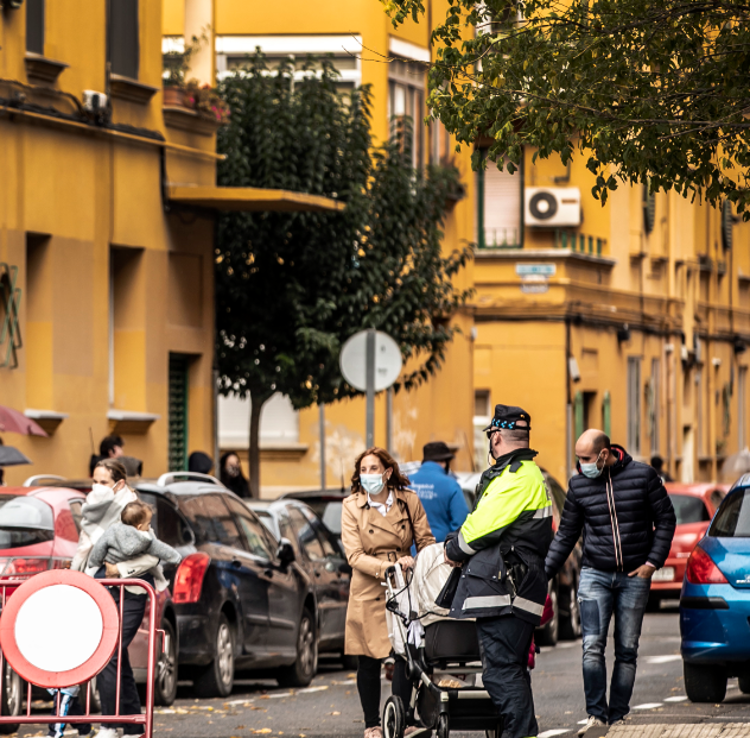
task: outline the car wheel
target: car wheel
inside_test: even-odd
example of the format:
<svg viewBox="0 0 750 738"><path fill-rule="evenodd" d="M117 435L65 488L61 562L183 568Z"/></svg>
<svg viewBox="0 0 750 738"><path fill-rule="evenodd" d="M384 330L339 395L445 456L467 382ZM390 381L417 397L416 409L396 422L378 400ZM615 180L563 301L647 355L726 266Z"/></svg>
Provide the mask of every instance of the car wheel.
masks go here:
<svg viewBox="0 0 750 738"><path fill-rule="evenodd" d="M450 725L449 718L447 714L440 714L438 718L437 727L437 738L449 738L450 732Z"/></svg>
<svg viewBox="0 0 750 738"><path fill-rule="evenodd" d="M198 697L226 697L232 692L234 677L235 633L225 614L220 612L214 643L214 657L210 665L194 679L194 691Z"/></svg>
<svg viewBox="0 0 750 738"><path fill-rule="evenodd" d="M553 615L551 620L542 628L536 630L534 638L536 643L541 646L556 646L559 635L559 623L558 590L555 582L550 589L549 594L552 604Z"/></svg>
<svg viewBox="0 0 750 738"><path fill-rule="evenodd" d="M577 640L581 635L581 630L580 609L577 597L577 588L575 584L565 589L565 599L567 608L567 614L559 616L559 638L566 640Z"/></svg>
<svg viewBox="0 0 750 738"><path fill-rule="evenodd" d="M403 703L400 697L396 696L390 696L386 702L383 713L383 738L402 738L406 727L406 716Z"/></svg>
<svg viewBox="0 0 750 738"><path fill-rule="evenodd" d="M712 665L702 665L683 662L684 680L686 693L690 701L700 703L721 703L726 695L727 679L726 671L723 667Z"/></svg>
<svg viewBox="0 0 750 738"><path fill-rule="evenodd" d="M318 652L318 646L314 615L306 608L303 612L298 631L296 652L297 658L291 666L281 668L278 672L277 680L280 686L287 687L303 687L309 685L317 670Z"/></svg>
<svg viewBox="0 0 750 738"><path fill-rule="evenodd" d="M173 625L168 621L164 621L161 627L164 632L164 644L158 660L154 688L154 701L156 706L171 706L176 698L177 690L177 674L178 656L177 639Z"/></svg>
<svg viewBox="0 0 750 738"><path fill-rule="evenodd" d="M4 667L2 698L0 702L0 713L4 716L16 716L21 714L23 702L23 681L19 675L14 671L6 661ZM0 733L5 734L16 733L19 729L19 724L14 724L2 723L0 726Z"/></svg>

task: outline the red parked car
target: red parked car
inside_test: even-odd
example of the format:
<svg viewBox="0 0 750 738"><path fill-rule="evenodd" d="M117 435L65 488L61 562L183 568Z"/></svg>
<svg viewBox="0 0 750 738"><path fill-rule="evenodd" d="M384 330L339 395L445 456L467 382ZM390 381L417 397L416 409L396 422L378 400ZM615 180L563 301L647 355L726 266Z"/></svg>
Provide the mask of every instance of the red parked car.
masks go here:
<svg viewBox="0 0 750 738"><path fill-rule="evenodd" d="M649 605L650 609L658 609L661 600L678 599L681 591L687 560L698 541L703 537L716 510L729 489L729 485L703 483L697 484L685 484L670 482L665 485L675 510L677 526L671 548L664 566L653 575Z"/></svg>
<svg viewBox="0 0 750 738"><path fill-rule="evenodd" d="M23 486L19 487L0 487L0 587L5 586L6 598L11 596L18 586L35 574L51 569L68 567L77 549L82 506L87 496L78 489L59 486L49 487ZM176 695L176 640L174 628L168 622L171 605L169 591L159 594L157 620L172 638L173 643L168 641L165 654L159 648L160 660L155 687L155 696L161 704L171 704ZM7 664L0 701L1 714L19 715L23 707L24 687L19 676L14 673ZM143 626L128 649L137 681L145 679L147 651L147 629ZM148 606L143 624L148 625ZM170 670L169 657L173 660Z"/></svg>

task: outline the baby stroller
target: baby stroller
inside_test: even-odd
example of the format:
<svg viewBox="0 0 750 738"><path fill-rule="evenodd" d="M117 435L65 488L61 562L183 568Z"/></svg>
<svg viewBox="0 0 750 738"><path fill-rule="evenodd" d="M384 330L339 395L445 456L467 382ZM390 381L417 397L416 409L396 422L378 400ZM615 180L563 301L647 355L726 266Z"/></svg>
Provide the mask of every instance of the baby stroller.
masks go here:
<svg viewBox="0 0 750 738"><path fill-rule="evenodd" d="M415 722L437 732L437 738L448 738L451 729L485 732L487 738L502 738L502 720L482 683L482 668L479 642L474 621L449 619L446 610L435 605L435 599L450 574L450 567L443 562L443 544L435 544L424 549L418 556L413 575L407 585L399 567L389 567L386 577L386 605L390 639L395 653L407 660L407 676L413 683L410 705L403 705L400 697L393 695L386 701L382 721L384 738L402 738L407 724Z"/></svg>

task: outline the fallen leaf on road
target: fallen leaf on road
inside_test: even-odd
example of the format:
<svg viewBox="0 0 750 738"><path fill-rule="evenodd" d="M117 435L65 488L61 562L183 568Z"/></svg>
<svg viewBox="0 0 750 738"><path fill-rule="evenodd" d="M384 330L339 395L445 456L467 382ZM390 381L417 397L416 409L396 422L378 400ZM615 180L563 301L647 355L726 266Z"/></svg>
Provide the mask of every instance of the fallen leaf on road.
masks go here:
<svg viewBox="0 0 750 738"><path fill-rule="evenodd" d="M334 711L328 714L333 715L335 715L334 716L342 714L338 711Z"/></svg>
<svg viewBox="0 0 750 738"><path fill-rule="evenodd" d="M273 733L272 729L268 728L261 728L263 729L254 730L253 732L257 734L264 734Z"/></svg>
<svg viewBox="0 0 750 738"><path fill-rule="evenodd" d="M347 674L347 678L356 678L356 673L349 673L351 674Z"/></svg>
<svg viewBox="0 0 750 738"><path fill-rule="evenodd" d="M236 726L235 730L241 731L239 730L245 730L245 725L239 725L241 726Z"/></svg>
<svg viewBox="0 0 750 738"><path fill-rule="evenodd" d="M299 738L306 738L306 734L302 733L300 733L299 736Z"/></svg>

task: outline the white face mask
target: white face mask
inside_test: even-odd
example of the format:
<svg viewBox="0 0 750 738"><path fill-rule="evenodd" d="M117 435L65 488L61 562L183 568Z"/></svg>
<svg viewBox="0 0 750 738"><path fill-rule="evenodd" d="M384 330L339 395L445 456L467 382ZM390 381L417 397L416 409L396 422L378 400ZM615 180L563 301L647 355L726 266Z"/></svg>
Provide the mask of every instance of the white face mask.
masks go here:
<svg viewBox="0 0 750 738"><path fill-rule="evenodd" d="M98 483L94 483L88 497L91 502L99 502L107 499L114 498L114 489L106 485Z"/></svg>
<svg viewBox="0 0 750 738"><path fill-rule="evenodd" d="M383 477L383 474L360 474L360 482L364 490L371 495L376 495L381 492L385 484Z"/></svg>

